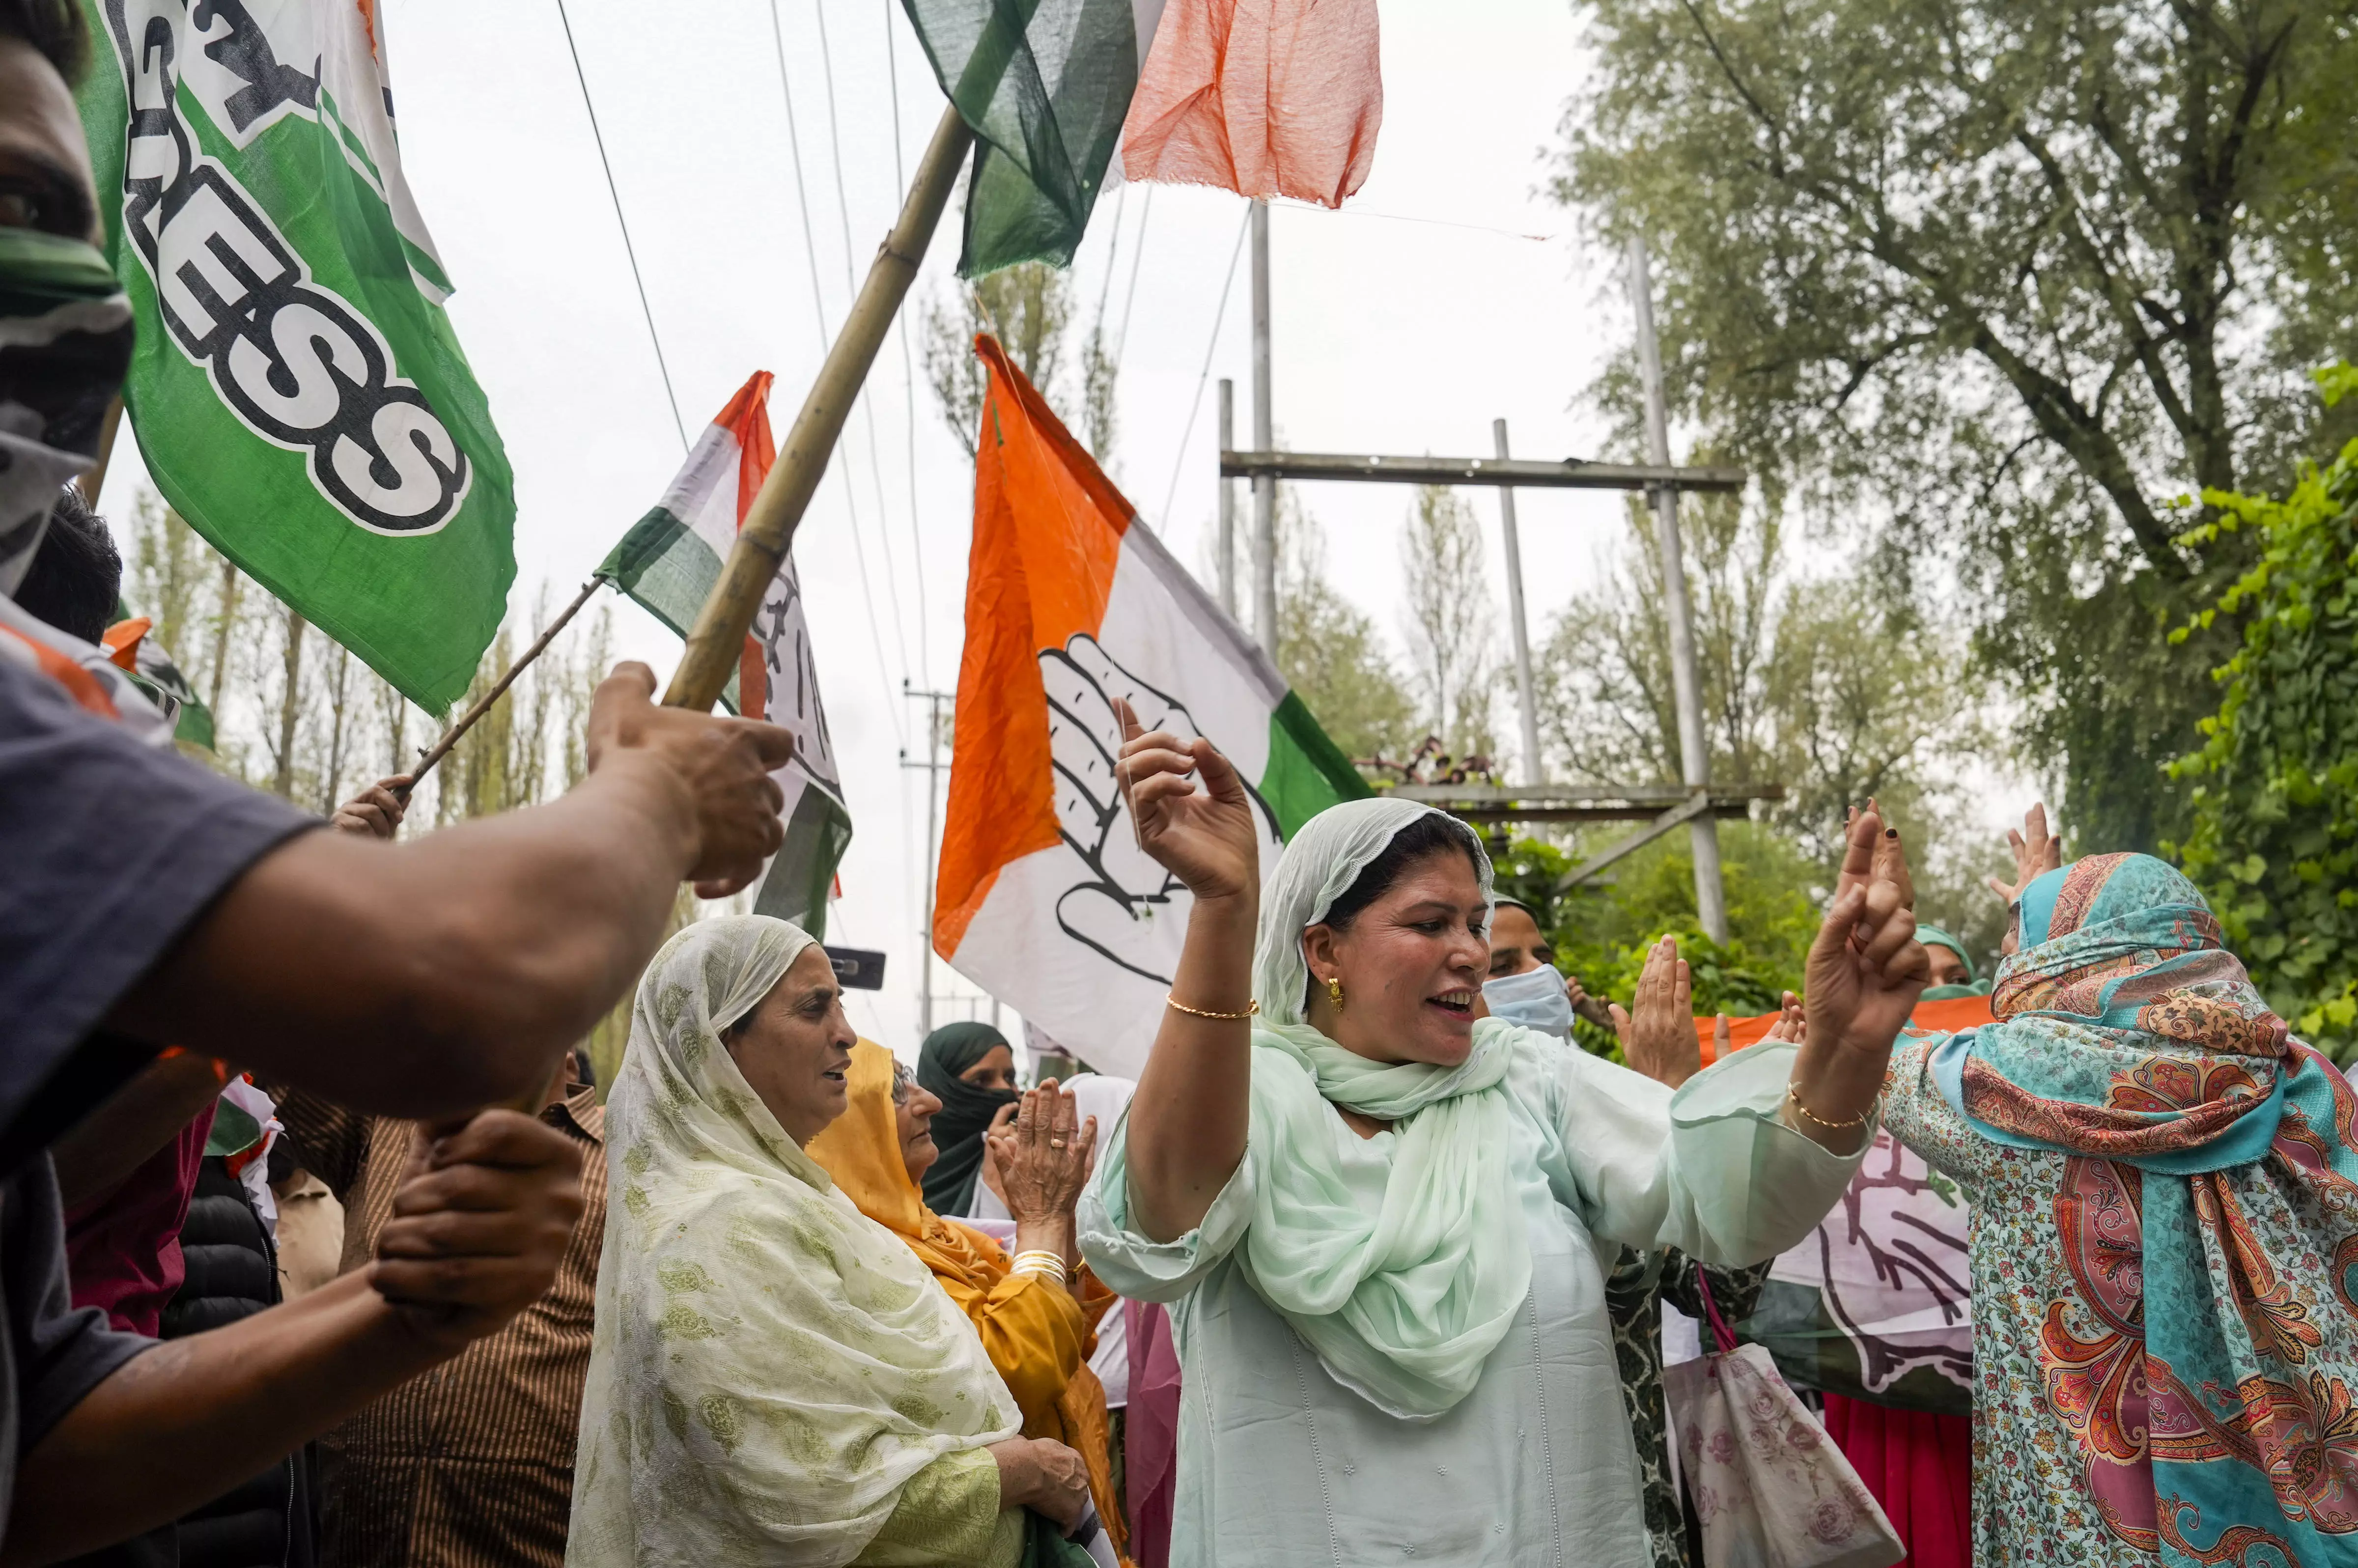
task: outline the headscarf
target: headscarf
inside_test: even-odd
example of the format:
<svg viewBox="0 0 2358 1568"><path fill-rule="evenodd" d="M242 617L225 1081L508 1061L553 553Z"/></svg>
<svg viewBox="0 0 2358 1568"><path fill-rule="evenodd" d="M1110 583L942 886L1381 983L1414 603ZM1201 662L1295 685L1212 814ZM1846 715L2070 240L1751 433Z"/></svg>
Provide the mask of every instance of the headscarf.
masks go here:
<svg viewBox="0 0 2358 1568"><path fill-rule="evenodd" d="M568 1562L571 1568L647 1568L687 1563L781 1562L836 1568L856 1558L889 1518L903 1483L937 1458L1014 1435L1015 1404L967 1321L902 1239L865 1217L783 1130L735 1065L719 1032L751 1011L813 939L795 925L763 916L701 920L680 932L654 957L636 993L630 1044L607 1108L611 1189L581 1423Z"/></svg>
<svg viewBox="0 0 2358 1568"><path fill-rule="evenodd" d="M1009 1278L1011 1260L993 1239L931 1211L908 1173L894 1101L895 1063L886 1048L863 1039L855 1045L847 1076L848 1105L845 1113L812 1140L806 1150L863 1214L901 1238L938 1281L952 1281L977 1293L988 1293ZM1100 1519L1118 1551L1127 1541L1109 1461L1109 1431L1103 1390L1085 1362L1077 1362L1067 1375L1060 1368L1052 1376L1060 1386L1046 1426L1026 1425L1027 1435L1061 1440L1083 1454ZM1008 1386L1020 1400L1026 1395L1025 1367L1007 1368ZM1046 1349L1033 1346L1031 1375L1056 1364Z"/></svg>
<svg viewBox="0 0 2358 1568"><path fill-rule="evenodd" d="M1307 971L1301 939L1403 829L1427 815L1456 821L1421 803L1378 798L1340 804L1311 819L1286 847L1265 889L1253 972L1260 1021L1252 1033L1251 1124L1259 1184L1251 1225L1239 1252L1248 1281L1311 1347L1332 1376L1390 1414L1409 1420L1440 1416L1468 1394L1527 1296L1532 1270L1529 1238L1505 1161L1512 1108L1505 1083L1516 1027L1496 1019L1476 1021L1470 1056L1455 1068L1419 1062L1380 1063L1347 1050L1302 1021ZM1343 1140L1357 1138L1328 1103L1395 1123L1391 1172L1378 1207L1361 1208L1338 1165ZM1489 863L1474 834L1459 827L1487 903L1492 893Z"/></svg>
<svg viewBox="0 0 2358 1568"><path fill-rule="evenodd" d="M918 1083L943 1103L932 1127L939 1158L923 1180L925 1205L938 1214L963 1216L970 1213L983 1153L983 1135L1001 1108L1021 1098L1014 1091L985 1089L959 1076L997 1047L1010 1045L999 1030L978 1021L962 1021L936 1029L922 1044L916 1074Z"/></svg>
<svg viewBox="0 0 2358 1568"><path fill-rule="evenodd" d="M2048 1305L2042 1346L2048 1397L2073 1433L2093 1500L2113 1530L2145 1551L2231 1523L2292 1562L2332 1562L2358 1524L2358 1435L2349 1396L2358 1378L2358 1096L2317 1051L2296 1040L2254 988L2199 891L2181 873L2150 856L2109 853L2040 876L2021 897L2021 948L2000 968L1992 999L1996 1022L1938 1044L1931 1072L1950 1102L1985 1139L2067 1155L2052 1217L2069 1272L2068 1297Z"/></svg>
<svg viewBox="0 0 2358 1568"><path fill-rule="evenodd" d="M1919 1000L1943 1000L1966 996L1989 994L1989 982L1979 981L1974 959L1960 939L1940 927L1920 924L1916 928L1918 939L1926 946L1942 946L1957 955L1965 968L1965 981L1929 988L1920 997Z"/></svg>

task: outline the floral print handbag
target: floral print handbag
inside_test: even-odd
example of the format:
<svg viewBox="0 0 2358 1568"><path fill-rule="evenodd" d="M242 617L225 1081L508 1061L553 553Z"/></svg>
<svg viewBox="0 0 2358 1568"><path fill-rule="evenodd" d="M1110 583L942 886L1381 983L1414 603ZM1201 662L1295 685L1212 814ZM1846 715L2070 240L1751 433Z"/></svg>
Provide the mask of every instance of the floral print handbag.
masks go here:
<svg viewBox="0 0 2358 1568"><path fill-rule="evenodd" d="M1704 1568L1889 1568L1906 1556L1906 1548L1853 1467L1779 1374L1765 1346L1737 1345L1702 1281L1697 1280L1718 1351L1664 1370L1665 1395L1678 1440L1682 1474L1701 1525Z"/></svg>

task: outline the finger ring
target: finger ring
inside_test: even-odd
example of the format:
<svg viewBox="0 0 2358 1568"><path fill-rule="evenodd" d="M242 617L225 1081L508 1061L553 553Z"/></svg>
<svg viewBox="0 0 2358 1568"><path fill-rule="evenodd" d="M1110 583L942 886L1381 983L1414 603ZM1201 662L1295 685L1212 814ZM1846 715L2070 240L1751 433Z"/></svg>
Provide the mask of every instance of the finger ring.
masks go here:
<svg viewBox="0 0 2358 1568"><path fill-rule="evenodd" d="M1066 1146L1066 1140L1052 1138L1049 1141L1052 1148L1061 1149Z"/></svg>

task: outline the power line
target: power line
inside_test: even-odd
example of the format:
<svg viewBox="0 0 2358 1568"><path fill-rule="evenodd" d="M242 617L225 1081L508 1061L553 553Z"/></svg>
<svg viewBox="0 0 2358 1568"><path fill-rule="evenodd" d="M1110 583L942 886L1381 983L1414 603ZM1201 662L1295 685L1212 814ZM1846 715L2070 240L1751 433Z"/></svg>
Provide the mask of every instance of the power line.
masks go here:
<svg viewBox="0 0 2358 1568"><path fill-rule="evenodd" d="M903 676L906 679L909 673L907 641L897 591L897 571L883 515L888 505L882 479L871 402L867 397L864 379L855 397L862 415L862 427L871 458L871 478L880 513L879 536ZM825 19L824 0L813 5L820 44L830 129L830 151L838 205L847 286L847 308L857 297L851 262L852 242L849 223L848 202L840 157L841 136L830 50Z"/></svg>
<svg viewBox="0 0 2358 1568"><path fill-rule="evenodd" d="M1245 224L1240 226L1212 328L1203 366L1179 447L1160 521L1167 528L1170 509L1201 401L1233 283L1238 260L1242 251L1250 219L1250 208L1249 204Z"/></svg>
<svg viewBox="0 0 2358 1568"><path fill-rule="evenodd" d="M1150 221L1155 188L1150 184L1148 195L1142 208L1140 230L1133 242L1133 267L1126 296L1125 310L1120 337L1117 346L1117 360L1126 348L1127 336L1134 305L1147 229Z"/></svg>
<svg viewBox="0 0 2358 1568"><path fill-rule="evenodd" d="M1129 182L1125 181L1118 192L1116 213L1113 221L1105 280L1102 286L1099 304L1096 318L1098 330L1102 331L1112 279L1118 270L1119 251Z"/></svg>
<svg viewBox="0 0 2358 1568"><path fill-rule="evenodd" d="M680 443L686 451L689 445L637 260L619 194L565 6L565 0L557 2L581 96L593 131L593 135L629 263Z"/></svg>
<svg viewBox="0 0 2358 1568"><path fill-rule="evenodd" d="M830 341L819 283L813 227L808 215L806 182L776 0L771 0L770 9L776 61L789 132L790 151L796 177L796 191L809 265L819 347L822 354ZM893 728L903 748L907 744L905 727L893 698L889 665L882 647L859 530L856 502L843 466L830 463L843 484L863 602L881 682L885 688Z"/></svg>

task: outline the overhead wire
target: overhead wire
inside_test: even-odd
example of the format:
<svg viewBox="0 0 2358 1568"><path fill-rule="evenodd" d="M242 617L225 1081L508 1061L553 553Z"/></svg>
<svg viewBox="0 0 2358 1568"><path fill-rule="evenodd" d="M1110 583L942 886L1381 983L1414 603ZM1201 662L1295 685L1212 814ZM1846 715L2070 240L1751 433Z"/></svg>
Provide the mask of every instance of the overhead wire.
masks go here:
<svg viewBox="0 0 2358 1568"><path fill-rule="evenodd" d="M670 409L684 452L689 446L678 405L624 213L569 21L564 0L556 1L575 72L621 233Z"/></svg>
<svg viewBox="0 0 2358 1568"><path fill-rule="evenodd" d="M809 266L816 323L822 352L830 341L817 262L814 230L808 216L806 188L788 70L784 54L782 28L776 0L769 0L777 69L789 131L790 154L796 178L796 192ZM891 665L882 645L857 521L857 513L848 476L839 465L833 465L842 481L852 525L849 529L879 677L884 688L894 730L903 749L908 744L906 729L891 680Z"/></svg>
<svg viewBox="0 0 2358 1568"><path fill-rule="evenodd" d="M909 679L908 644L898 593L898 576L883 514L889 504L883 489L871 402L867 398L864 376L855 396L871 460L871 479L879 508L879 542L883 557L888 601L891 606L903 678ZM852 268L852 240L849 222L848 200L841 158L841 135L824 0L818 0L812 7L817 28L826 85L830 133L830 149L841 229L848 310L859 293Z"/></svg>
<svg viewBox="0 0 2358 1568"><path fill-rule="evenodd" d="M1231 294L1235 273L1249 227L1250 209L1249 204L1245 222L1240 227L1214 319L1204 362L1182 437L1159 521L1167 529L1170 510L1191 437L1224 320L1226 306Z"/></svg>
<svg viewBox="0 0 2358 1568"><path fill-rule="evenodd" d="M1116 351L1117 360L1126 348L1127 337L1135 300L1148 224L1150 221L1155 188L1150 184L1147 197L1142 206L1141 218L1138 232L1133 241L1133 260L1132 270L1126 295L1125 309Z"/></svg>

